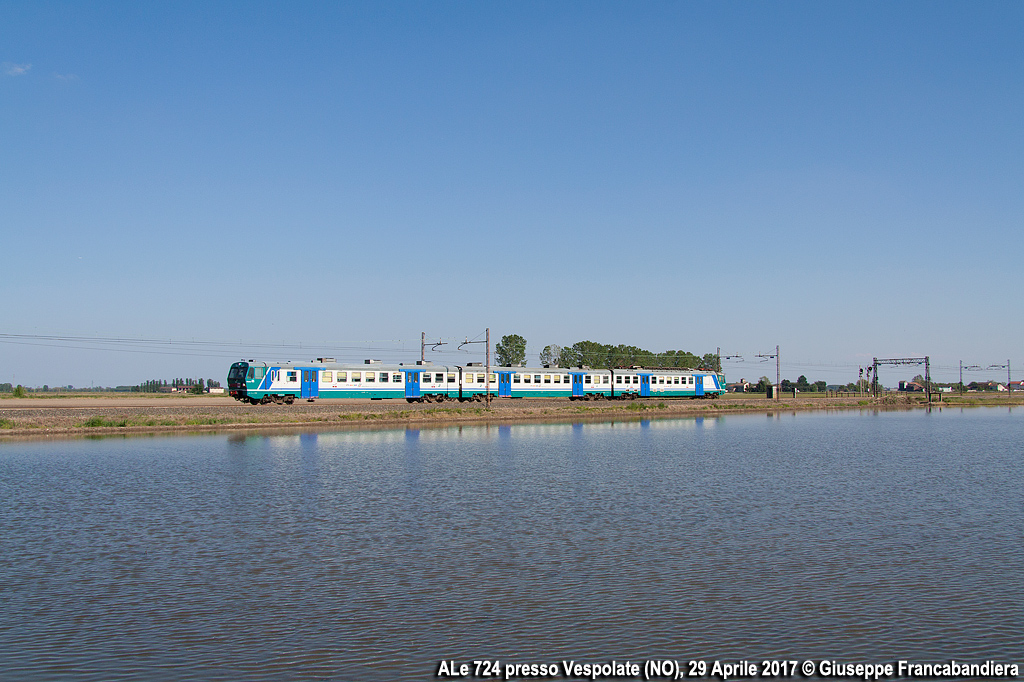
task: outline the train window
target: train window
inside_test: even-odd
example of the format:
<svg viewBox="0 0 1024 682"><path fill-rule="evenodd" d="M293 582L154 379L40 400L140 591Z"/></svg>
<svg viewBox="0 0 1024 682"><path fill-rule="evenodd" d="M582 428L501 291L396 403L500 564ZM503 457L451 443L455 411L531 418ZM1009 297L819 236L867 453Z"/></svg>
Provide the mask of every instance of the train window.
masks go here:
<svg viewBox="0 0 1024 682"><path fill-rule="evenodd" d="M435 383L443 383L444 381L444 374L442 373L436 373L435 376Z"/></svg>
<svg viewBox="0 0 1024 682"><path fill-rule="evenodd" d="M545 384L550 384L551 382L551 375L544 375L543 380Z"/></svg>
<svg viewBox="0 0 1024 682"><path fill-rule="evenodd" d="M333 382L333 371L322 371L321 381L327 383Z"/></svg>
<svg viewBox="0 0 1024 682"><path fill-rule="evenodd" d="M665 382L665 378L663 377L659 377L659 384L664 384Z"/></svg>
<svg viewBox="0 0 1024 682"><path fill-rule="evenodd" d="M591 383L591 379L590 375L585 375L584 380L584 381L586 384L590 384Z"/></svg>
<svg viewBox="0 0 1024 682"><path fill-rule="evenodd" d="M365 381L368 382L375 382L375 373L373 372L366 372L365 375Z"/></svg>
<svg viewBox="0 0 1024 682"><path fill-rule="evenodd" d="M563 375L563 382L566 383L570 383L570 375Z"/></svg>
<svg viewBox="0 0 1024 682"><path fill-rule="evenodd" d="M553 375L553 379L554 383L560 383L561 379L561 375L556 375Z"/></svg>
<svg viewBox="0 0 1024 682"><path fill-rule="evenodd" d="M520 383L520 375L516 373L517 374L513 374L512 379L512 383Z"/></svg>
<svg viewBox="0 0 1024 682"><path fill-rule="evenodd" d="M638 384L639 382L639 377L637 376L633 376L633 384Z"/></svg>
<svg viewBox="0 0 1024 682"><path fill-rule="evenodd" d="M250 367L248 371L247 378L249 380L253 380L254 378L255 372L255 368L254 367Z"/></svg>
<svg viewBox="0 0 1024 682"><path fill-rule="evenodd" d="M361 372L352 372L352 382L361 382Z"/></svg>
<svg viewBox="0 0 1024 682"><path fill-rule="evenodd" d="M611 383L610 382L610 377L609 375L605 375L603 378L602 383L607 384Z"/></svg>
<svg viewBox="0 0 1024 682"><path fill-rule="evenodd" d="M537 384L541 383L541 375L534 375L534 383L538 383Z"/></svg>
<svg viewBox="0 0 1024 682"><path fill-rule="evenodd" d="M338 370L336 379L338 383L348 382L347 372L339 371Z"/></svg>
<svg viewBox="0 0 1024 682"><path fill-rule="evenodd" d="M477 374L477 382L480 383L485 383L486 378L484 374Z"/></svg>
<svg viewBox="0 0 1024 682"><path fill-rule="evenodd" d="M455 374L450 372L447 376L447 382L450 383L454 383L455 381Z"/></svg>
<svg viewBox="0 0 1024 682"><path fill-rule="evenodd" d="M396 383L400 383L402 380L402 375L397 373L392 375L392 382Z"/></svg>
<svg viewBox="0 0 1024 682"><path fill-rule="evenodd" d="M691 385L695 384L694 383L694 376L690 376L688 379L688 383Z"/></svg>
<svg viewBox="0 0 1024 682"><path fill-rule="evenodd" d="M291 371L287 372L287 381L293 383L298 381L298 375L297 371Z"/></svg>
<svg viewBox="0 0 1024 682"><path fill-rule="evenodd" d="M622 382L622 377L617 375L615 383L617 384L621 384Z"/></svg>
<svg viewBox="0 0 1024 682"><path fill-rule="evenodd" d="M490 383L496 383L497 379L496 374L492 373L491 372L489 379Z"/></svg>
<svg viewBox="0 0 1024 682"><path fill-rule="evenodd" d="M527 384L531 382L531 375L527 374L526 374L524 375L523 376L523 382Z"/></svg>
<svg viewBox="0 0 1024 682"><path fill-rule="evenodd" d="M386 372L382 372L379 374L379 378L380 382L384 383L388 382L389 376L390 375Z"/></svg>

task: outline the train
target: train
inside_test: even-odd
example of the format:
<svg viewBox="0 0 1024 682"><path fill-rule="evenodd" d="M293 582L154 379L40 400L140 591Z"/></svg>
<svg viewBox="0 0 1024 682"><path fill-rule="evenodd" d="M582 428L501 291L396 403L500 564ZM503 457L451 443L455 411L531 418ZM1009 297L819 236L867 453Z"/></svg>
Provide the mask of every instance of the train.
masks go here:
<svg viewBox="0 0 1024 682"><path fill-rule="evenodd" d="M491 367L489 373L481 362L462 365L435 365L427 360L410 364L386 364L376 360L365 360L363 365L338 363L332 358L318 358L307 363L271 363L252 360L235 362L230 368L227 379L229 394L237 400L254 404L293 404L296 400L337 399L404 399L409 402L479 401L488 398L563 398L575 400L630 399L653 397L674 398L716 398L726 391L725 376L717 372L676 368L647 368L637 367L610 369L509 366Z"/></svg>

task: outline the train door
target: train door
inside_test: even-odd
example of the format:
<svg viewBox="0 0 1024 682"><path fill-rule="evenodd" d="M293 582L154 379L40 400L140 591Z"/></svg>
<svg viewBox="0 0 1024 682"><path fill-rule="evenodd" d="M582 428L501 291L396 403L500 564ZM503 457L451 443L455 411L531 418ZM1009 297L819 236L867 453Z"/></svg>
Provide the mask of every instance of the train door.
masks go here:
<svg viewBox="0 0 1024 682"><path fill-rule="evenodd" d="M511 397L511 372L498 372L498 397Z"/></svg>
<svg viewBox="0 0 1024 682"><path fill-rule="evenodd" d="M579 373L572 373L572 396L584 396L583 374Z"/></svg>
<svg viewBox="0 0 1024 682"><path fill-rule="evenodd" d="M301 398L312 399L318 397L318 370L314 369L301 369L302 378L301 376Z"/></svg>
<svg viewBox="0 0 1024 682"><path fill-rule="evenodd" d="M704 395L704 375L695 375L695 387L696 393L695 395L699 397Z"/></svg>
<svg viewBox="0 0 1024 682"><path fill-rule="evenodd" d="M405 371L405 398L417 398L421 397L420 388L420 371Z"/></svg>
<svg viewBox="0 0 1024 682"><path fill-rule="evenodd" d="M651 393L651 375L645 374L640 374L640 397L650 397Z"/></svg>

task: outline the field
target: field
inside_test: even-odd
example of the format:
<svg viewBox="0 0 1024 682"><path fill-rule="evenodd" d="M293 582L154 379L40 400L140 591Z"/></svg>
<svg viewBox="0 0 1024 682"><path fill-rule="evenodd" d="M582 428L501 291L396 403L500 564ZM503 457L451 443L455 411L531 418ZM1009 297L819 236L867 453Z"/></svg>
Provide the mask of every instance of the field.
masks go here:
<svg viewBox="0 0 1024 682"><path fill-rule="evenodd" d="M0 439L32 437L63 437L98 434L312 427L330 428L389 425L430 425L460 423L507 423L525 421L557 421L608 420L717 415L735 413L883 407L902 408L926 406L923 395L890 393L878 399L854 395L829 396L810 393L784 396L779 400L766 400L762 394L728 394L716 400L663 399L655 398L627 401L572 402L564 399L494 399L489 407L484 403L409 404L404 401L357 401L321 400L284 405L251 406L224 396L171 396L164 394L92 394L0 399ZM1010 397L1005 393L969 393L962 397L948 394L933 399L932 406L1024 405L1024 395Z"/></svg>

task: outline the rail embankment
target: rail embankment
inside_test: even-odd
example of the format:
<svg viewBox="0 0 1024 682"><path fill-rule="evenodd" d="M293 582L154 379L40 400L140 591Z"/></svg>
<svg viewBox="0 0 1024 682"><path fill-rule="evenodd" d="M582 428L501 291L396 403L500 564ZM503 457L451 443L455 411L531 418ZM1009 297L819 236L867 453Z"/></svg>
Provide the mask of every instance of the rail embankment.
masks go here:
<svg viewBox="0 0 1024 682"><path fill-rule="evenodd" d="M759 394L730 394L716 400L689 400L649 398L632 401L573 402L562 399L495 399L489 407L483 403L410 404L399 401L356 401L322 400L285 405L249 406L224 397L139 397L84 396L76 397L0 399L0 440L28 438L60 438L95 435L286 428L370 428L484 423L606 421L820 410L869 409L907 409L928 406L921 394L890 393L878 398L854 395L797 394L770 400ZM930 403L934 407L1024 405L1024 395L974 393L962 396L945 394Z"/></svg>

